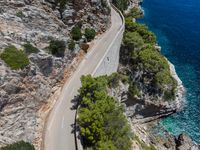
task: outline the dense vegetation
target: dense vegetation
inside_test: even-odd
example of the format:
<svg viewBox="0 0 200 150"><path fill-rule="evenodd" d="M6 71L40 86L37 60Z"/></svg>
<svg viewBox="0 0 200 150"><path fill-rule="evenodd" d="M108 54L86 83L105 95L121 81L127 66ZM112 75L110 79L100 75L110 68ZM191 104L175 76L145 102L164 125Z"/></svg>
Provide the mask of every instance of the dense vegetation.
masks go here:
<svg viewBox="0 0 200 150"><path fill-rule="evenodd" d="M175 79L171 76L170 72L169 65L165 57L155 48L156 42L156 38L154 34L148 30L148 27L144 25L136 23L131 20L133 20L132 15L128 15L125 20L126 20L125 25L126 28L123 41L124 45L123 46L124 51L123 57L121 60L125 65L129 65L130 69L132 70L133 74L137 72L142 72L142 75L139 82L143 83L143 85L150 89L149 94L159 94L160 96L164 96L165 100L171 100L174 98L175 94L176 83ZM140 96L139 90L140 86L141 85L136 85L135 82L132 82L129 88L131 96ZM132 12L132 13L134 17L136 13ZM132 80L136 80L132 76Z"/></svg>
<svg viewBox="0 0 200 150"><path fill-rule="evenodd" d="M94 29L86 28L85 31L85 36L88 41L90 41L94 39L96 35L96 31Z"/></svg>
<svg viewBox="0 0 200 150"><path fill-rule="evenodd" d="M33 53L37 53L40 51L30 43L27 43L23 45L25 53L29 55L29 54Z"/></svg>
<svg viewBox="0 0 200 150"><path fill-rule="evenodd" d="M143 39L145 43L150 43L151 45L155 45L156 43L156 37L153 32L149 31L148 27L145 25L136 23L132 21L132 17L127 17L125 20L126 32L137 32Z"/></svg>
<svg viewBox="0 0 200 150"><path fill-rule="evenodd" d="M81 77L82 86L79 91L80 95L80 107L78 111L78 122L80 127L80 131L83 142L85 149L110 150L127 150L131 149L131 139L132 135L126 118L123 113L123 108L114 98L109 96L107 92L108 85L115 84L116 82L117 76L115 75L109 77L105 76L98 77L93 79L90 75Z"/></svg>
<svg viewBox="0 0 200 150"><path fill-rule="evenodd" d="M56 40L51 40L48 48L51 53L55 56L58 57L63 57L65 52L66 46L65 42L64 41Z"/></svg>
<svg viewBox="0 0 200 150"><path fill-rule="evenodd" d="M137 18L141 18L143 15L143 11L140 11L142 10L137 7L133 7L132 10L131 8L128 14L125 14L125 17L131 17L137 19Z"/></svg>
<svg viewBox="0 0 200 150"><path fill-rule="evenodd" d="M4 147L0 148L0 150L35 150L34 146L31 144L27 142L21 141L19 142L17 142L13 144L8 145Z"/></svg>
<svg viewBox="0 0 200 150"><path fill-rule="evenodd" d="M73 27L71 33L72 39L77 41L81 39L82 35L81 31L81 27L77 25L78 26Z"/></svg>
<svg viewBox="0 0 200 150"><path fill-rule="evenodd" d="M28 65L29 65L29 60L25 53L21 50L19 50L14 46L10 46L6 48L5 48L3 52L0 56L1 59L10 67L12 68L10 69L16 69L14 70L21 69L22 69Z"/></svg>

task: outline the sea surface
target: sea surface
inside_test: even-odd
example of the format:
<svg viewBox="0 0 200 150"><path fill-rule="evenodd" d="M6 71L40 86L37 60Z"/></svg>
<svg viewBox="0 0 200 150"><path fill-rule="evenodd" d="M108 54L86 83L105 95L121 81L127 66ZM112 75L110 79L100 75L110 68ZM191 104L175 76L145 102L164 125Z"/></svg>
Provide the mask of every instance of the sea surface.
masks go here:
<svg viewBox="0 0 200 150"><path fill-rule="evenodd" d="M182 81L187 91L186 94L186 105L184 110L167 118L162 120L161 123L165 129L175 135L185 132L191 136L197 143L200 143L200 0L144 0L142 6L145 12L144 18L138 20L138 22L148 25L149 29L154 32L157 36L158 43L162 48L162 52L175 66L177 73Z"/></svg>

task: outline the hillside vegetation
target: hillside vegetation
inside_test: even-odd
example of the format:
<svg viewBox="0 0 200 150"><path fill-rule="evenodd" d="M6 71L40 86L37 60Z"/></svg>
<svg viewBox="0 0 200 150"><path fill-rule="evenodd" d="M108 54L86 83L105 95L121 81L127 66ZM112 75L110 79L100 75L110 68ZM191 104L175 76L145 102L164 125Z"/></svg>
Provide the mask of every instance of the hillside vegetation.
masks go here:
<svg viewBox="0 0 200 150"><path fill-rule="evenodd" d="M128 68L127 71L128 76L131 78L130 93L133 97L138 95L140 98L141 93L145 92L151 95L157 95L161 97L165 100L173 100L175 97L175 89L177 85L175 79L171 76L168 62L164 56L160 52L156 47L156 37L153 32L149 31L147 26L142 24L135 23L130 15L126 18L125 27L126 29L124 35L123 43L123 47L121 59L122 64ZM130 72L131 69L131 74Z"/></svg>
<svg viewBox="0 0 200 150"><path fill-rule="evenodd" d="M131 150L131 140L132 134L126 118L124 114L123 115L124 110L122 106L112 97L108 95L107 88L108 90L108 85L114 84L115 80L111 77L104 76L93 78L90 75L81 77L82 86L79 91L80 95L80 107L78 111L78 122L80 127L80 131L83 142L85 149L112 150Z"/></svg>
<svg viewBox="0 0 200 150"><path fill-rule="evenodd" d="M0 148L0 150L35 150L34 146L31 144L27 142L21 141L19 142L17 142L13 144L8 145L2 148Z"/></svg>
<svg viewBox="0 0 200 150"><path fill-rule="evenodd" d="M123 11L127 9L129 4L129 0L113 0L112 2L119 10Z"/></svg>
<svg viewBox="0 0 200 150"><path fill-rule="evenodd" d="M2 54L0 54L0 58L10 67L12 68L10 69L14 69L16 70L18 69L22 69L28 65L29 63L28 57L26 55L22 50L18 50L15 46L10 46L6 48L5 48Z"/></svg>

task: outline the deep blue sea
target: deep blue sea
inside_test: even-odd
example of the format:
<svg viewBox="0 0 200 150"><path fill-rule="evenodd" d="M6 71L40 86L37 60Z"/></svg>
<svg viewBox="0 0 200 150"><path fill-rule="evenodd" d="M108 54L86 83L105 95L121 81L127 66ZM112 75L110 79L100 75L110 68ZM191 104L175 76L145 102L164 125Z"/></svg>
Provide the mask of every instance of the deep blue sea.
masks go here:
<svg viewBox="0 0 200 150"><path fill-rule="evenodd" d="M175 135L185 132L191 136L196 142L200 143L200 0L144 0L142 6L145 12L144 18L140 19L139 22L144 23L157 35L157 39L159 44L162 48L162 53L175 65L177 73L182 81L187 91L186 96L186 106L182 112L173 115L167 118L162 120L161 123L167 130Z"/></svg>

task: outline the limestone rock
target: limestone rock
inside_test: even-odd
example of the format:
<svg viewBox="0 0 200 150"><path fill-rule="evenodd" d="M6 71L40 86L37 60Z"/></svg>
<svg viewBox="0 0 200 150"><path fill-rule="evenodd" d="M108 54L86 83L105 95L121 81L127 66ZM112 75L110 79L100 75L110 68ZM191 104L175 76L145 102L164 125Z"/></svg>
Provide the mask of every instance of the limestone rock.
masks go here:
<svg viewBox="0 0 200 150"><path fill-rule="evenodd" d="M187 135L183 133L184 134L180 134L176 142L177 142L177 150L198 150L198 146L194 143L193 143L191 138Z"/></svg>
<svg viewBox="0 0 200 150"><path fill-rule="evenodd" d="M61 40L67 43L70 38L70 33L73 26L80 22L82 22L83 27L92 27L100 33L107 29L110 25L110 16L107 9L103 7L100 0L93 2L86 0L81 1L77 0L67 3L61 17L58 7L55 7L55 0L4 0L0 2L0 54L7 45L13 45L23 50L23 44L29 42L40 50L39 54L29 54L30 65L21 70L11 70L0 58L0 138L0 147L6 144L10 144L20 140L24 140L35 144L37 150L39 149L38 145L38 141L41 141L43 124L45 120L41 117L44 111L41 111L39 116L39 110L44 106L48 107L55 99L50 99L53 89L63 77L65 69L73 60L76 55L75 52L70 51L66 48L64 58L58 58L50 55L47 48L49 45L50 39ZM77 41L76 48L76 53L81 49Z"/></svg>

